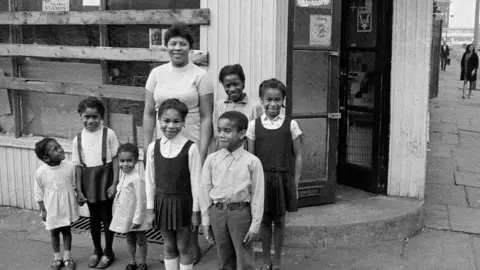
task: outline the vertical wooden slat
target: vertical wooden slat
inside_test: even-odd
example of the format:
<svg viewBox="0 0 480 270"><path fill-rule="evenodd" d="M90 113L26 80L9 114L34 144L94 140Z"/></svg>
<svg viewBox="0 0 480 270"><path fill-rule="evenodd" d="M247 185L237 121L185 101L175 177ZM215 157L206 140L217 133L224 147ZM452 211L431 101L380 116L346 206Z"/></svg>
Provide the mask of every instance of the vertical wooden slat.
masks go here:
<svg viewBox="0 0 480 270"><path fill-rule="evenodd" d="M22 165L20 176L21 174L21 180L23 183L23 190L22 194L23 198L23 207L27 209L33 209L33 204L31 200L31 194L33 190L34 186L34 180L36 168L31 166L30 157L32 155L34 155L34 151L27 149L21 149L20 157L22 161Z"/></svg>
<svg viewBox="0 0 480 270"><path fill-rule="evenodd" d="M275 75L273 71L274 69L274 62L272 61L276 53L275 53L273 44L276 40L275 21L275 12L276 0L263 0L262 2L263 16L261 16L262 33L261 40L263 45L262 49L265 52L261 54L262 64L263 66L262 71L262 75L261 80L266 79L274 77Z"/></svg>
<svg viewBox="0 0 480 270"><path fill-rule="evenodd" d="M7 171L8 193L7 195L8 197L8 205L13 207L17 207L17 203L15 193L16 195L15 187L15 183L16 179L15 175L16 173L16 169L14 157L14 151L17 149L12 147L7 147L6 150L7 157L6 161Z"/></svg>
<svg viewBox="0 0 480 270"><path fill-rule="evenodd" d="M229 19L228 23L229 27L229 32L232 33L236 33L236 34L228 36L229 42L229 59L228 64L239 63L240 59L240 48L244 41L241 40L240 31L240 11L241 13L240 7L241 1L237 0L229 0L230 4L229 7Z"/></svg>
<svg viewBox="0 0 480 270"><path fill-rule="evenodd" d="M7 161L6 163L8 157L7 154L7 148L9 147L1 146L0 147L0 160L2 160L2 164L0 166L0 203L3 205L9 205L9 201L8 192L9 192L8 185L8 179L9 181L8 172L8 166Z"/></svg>
<svg viewBox="0 0 480 270"><path fill-rule="evenodd" d="M245 93L247 93L250 99L256 99L258 95L257 87L253 87L252 80L252 70L253 68L251 64L252 41L251 37L252 25L251 17L252 1L250 0L242 0L240 8L240 33L241 41L240 52L240 62L243 66L246 78Z"/></svg>
<svg viewBox="0 0 480 270"><path fill-rule="evenodd" d="M108 47L108 38L107 25L99 25L99 45L102 47ZM104 84L108 84L109 82L108 67L108 62L103 60L101 62L100 60L102 75L102 83ZM106 110L104 118L104 124L107 126L111 125L110 124L109 109L108 103L108 99L104 98L101 99L105 106ZM100 4L99 9L101 11L106 10L107 4L106 5L106 0L100 0Z"/></svg>
<svg viewBox="0 0 480 270"><path fill-rule="evenodd" d="M218 4L218 24L217 22L218 34L215 40L218 44L217 69L213 75L216 79L221 68L229 63L229 47L234 45L229 43L229 36L235 33L229 33L229 18L230 0L217 0ZM221 85L217 83L217 99L225 98L226 96Z"/></svg>
<svg viewBox="0 0 480 270"><path fill-rule="evenodd" d="M14 149L13 154L13 159L15 168L14 179L12 179L14 186L15 200L16 206L21 208L25 208L25 203L24 191L27 187L24 184L23 178L23 174L21 172L22 167L26 166L25 165L21 158L22 156L22 151L25 151L25 149L19 148L12 148Z"/></svg>
<svg viewBox="0 0 480 270"><path fill-rule="evenodd" d="M251 35L252 45L251 62L252 74L250 87L258 87L263 78L263 70L264 64L262 63L263 45L262 39L263 35L263 27L262 23L263 11L263 0L253 3L251 12L252 16L252 31Z"/></svg>
<svg viewBox="0 0 480 270"><path fill-rule="evenodd" d="M39 209L38 203L37 203L35 199L34 188L34 183L36 175L36 171L38 167L42 164L41 162L36 156L33 150L31 150L29 156L29 166L31 174L31 181L30 179L31 190L30 195L29 193L31 204L31 209Z"/></svg>
<svg viewBox="0 0 480 270"><path fill-rule="evenodd" d="M14 126L14 134L16 138L20 137L22 130L21 107L21 99L20 92L16 91L9 91L12 98L12 109L15 123ZM22 39L22 26L16 26L10 25L9 28L10 39L10 43L14 44L17 43L21 43ZM13 77L19 77L19 72L18 57L12 57L11 60ZM17 7L18 3L17 0L8 0L9 12L17 11Z"/></svg>

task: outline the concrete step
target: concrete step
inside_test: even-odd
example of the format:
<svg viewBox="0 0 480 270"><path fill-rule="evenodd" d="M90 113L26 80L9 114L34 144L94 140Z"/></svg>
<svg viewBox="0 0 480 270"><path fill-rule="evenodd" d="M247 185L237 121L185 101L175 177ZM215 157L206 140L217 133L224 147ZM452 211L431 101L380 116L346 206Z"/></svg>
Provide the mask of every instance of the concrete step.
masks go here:
<svg viewBox="0 0 480 270"><path fill-rule="evenodd" d="M354 189L340 186L336 193L338 200L333 204L302 208L297 212L286 214L286 234L285 245L292 247L332 247L369 244L408 238L419 232L423 226L423 201L403 198L376 196Z"/></svg>

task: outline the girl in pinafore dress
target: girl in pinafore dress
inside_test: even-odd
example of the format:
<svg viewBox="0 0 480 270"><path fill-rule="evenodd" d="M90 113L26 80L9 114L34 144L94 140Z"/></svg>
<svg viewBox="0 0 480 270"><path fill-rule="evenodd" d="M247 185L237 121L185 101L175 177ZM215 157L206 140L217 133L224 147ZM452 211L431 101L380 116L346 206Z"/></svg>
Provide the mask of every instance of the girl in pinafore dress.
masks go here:
<svg viewBox="0 0 480 270"><path fill-rule="evenodd" d="M54 251L54 259L50 269L57 270L64 266L66 270L71 270L75 269L75 265L71 257L71 247L72 241L71 228L71 224L79 218L75 190L75 166L71 163L65 160L65 155L64 151L57 141L51 138L45 138L35 144L35 152L38 158L45 163L37 169L34 189L35 199L38 203L42 214L42 218L45 223L47 230L50 230L52 246ZM60 233L62 234L64 243L64 252L63 261L60 253Z"/></svg>
<svg viewBox="0 0 480 270"><path fill-rule="evenodd" d="M192 229L198 227L200 220L200 212L198 202L198 186L201 170L201 159L197 145L184 137L180 133L185 124L185 119L188 112L188 107L177 99L168 99L159 106L158 115L163 136L149 145L147 152L146 172L147 206L147 214L149 223L154 222L156 228L161 231L164 241L165 270L182 270L193 269L192 257L189 251L189 245Z"/></svg>
<svg viewBox="0 0 480 270"><path fill-rule="evenodd" d="M265 193L264 214L262 220L261 234L263 254L263 265L261 270L280 269L284 238L285 218L286 211L293 212L298 210L298 187L302 166L301 132L296 121L287 117L281 112L286 96L286 88L283 83L275 79L270 79L262 82L260 86L260 97L265 113L257 119L250 122L247 130L248 150L254 154L262 161L265 177ZM275 255L273 263L270 256L272 233L272 222L274 226L274 239Z"/></svg>
<svg viewBox="0 0 480 270"><path fill-rule="evenodd" d="M112 221L109 230L120 233L126 233L127 252L129 256L129 263L126 267L126 270L147 270L146 264L147 246L146 231L150 228L145 216L146 208L146 194L145 181L140 176L136 166L139 156L139 150L137 146L131 143L121 144L117 152L120 170L120 178L114 203L114 211ZM137 244L138 245L140 254L140 259L137 265L135 257Z"/></svg>

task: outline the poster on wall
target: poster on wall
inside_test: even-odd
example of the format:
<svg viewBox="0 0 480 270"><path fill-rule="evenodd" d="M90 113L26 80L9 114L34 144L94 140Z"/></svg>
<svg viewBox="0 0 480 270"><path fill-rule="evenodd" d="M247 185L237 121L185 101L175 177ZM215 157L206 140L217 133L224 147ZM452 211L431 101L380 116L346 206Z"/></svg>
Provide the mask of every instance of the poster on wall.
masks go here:
<svg viewBox="0 0 480 270"><path fill-rule="evenodd" d="M83 0L83 6L99 6L100 4L100 0Z"/></svg>
<svg viewBox="0 0 480 270"><path fill-rule="evenodd" d="M365 8L366 9L358 9L357 14L357 32L371 32L372 30L372 14L371 10L369 10Z"/></svg>
<svg viewBox="0 0 480 270"><path fill-rule="evenodd" d="M42 11L69 11L69 0L42 0Z"/></svg>
<svg viewBox="0 0 480 270"><path fill-rule="evenodd" d="M319 7L330 6L330 0L297 0L297 6L302 7Z"/></svg>
<svg viewBox="0 0 480 270"><path fill-rule="evenodd" d="M165 36L167 29L151 28L150 27L149 32L150 48L159 48L166 47L166 44L164 44L164 40L163 37Z"/></svg>
<svg viewBox="0 0 480 270"><path fill-rule="evenodd" d="M332 24L331 15L325 15L312 14L310 17L310 31L309 46L325 46L327 47L331 45L331 28Z"/></svg>

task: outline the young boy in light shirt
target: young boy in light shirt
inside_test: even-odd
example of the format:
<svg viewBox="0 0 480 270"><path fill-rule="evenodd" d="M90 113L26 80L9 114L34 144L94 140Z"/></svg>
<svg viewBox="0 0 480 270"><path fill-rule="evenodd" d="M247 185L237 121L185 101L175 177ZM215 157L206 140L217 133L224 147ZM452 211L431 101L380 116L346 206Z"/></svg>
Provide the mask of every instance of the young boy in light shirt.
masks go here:
<svg viewBox="0 0 480 270"><path fill-rule="evenodd" d="M207 239L211 244L215 243L219 259L219 269L232 269L251 270L255 269L254 260L253 244L257 237L263 214L264 198L264 177L263 168L259 159L244 149L242 145L246 135L248 120L244 114L234 111L224 112L219 118L216 134L220 150L208 156L203 167L199 195L199 200L202 216L203 230Z"/></svg>

